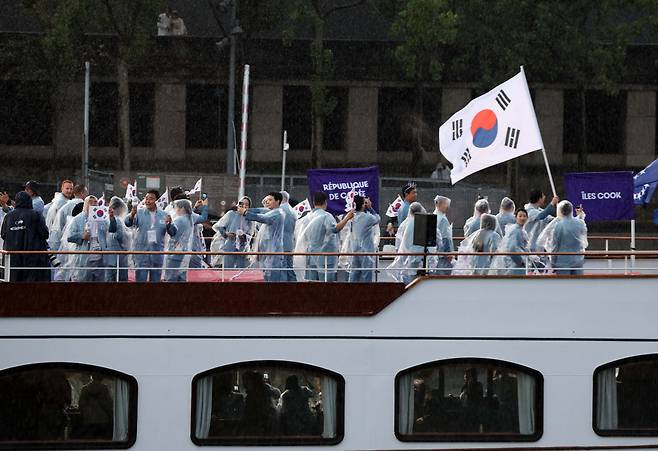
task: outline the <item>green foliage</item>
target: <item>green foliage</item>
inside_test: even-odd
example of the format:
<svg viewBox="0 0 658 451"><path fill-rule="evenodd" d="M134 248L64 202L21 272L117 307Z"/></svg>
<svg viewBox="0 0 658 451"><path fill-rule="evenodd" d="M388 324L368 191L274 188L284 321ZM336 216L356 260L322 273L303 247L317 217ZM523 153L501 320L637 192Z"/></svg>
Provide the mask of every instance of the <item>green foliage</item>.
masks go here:
<svg viewBox="0 0 658 451"><path fill-rule="evenodd" d="M407 77L413 79L424 79L428 75L435 80L440 80L443 75L445 66L443 59L446 47L454 42L457 36L458 26L458 15L451 9L449 0L409 0L397 14L392 26L392 33L403 42L395 48L394 54L397 59L401 64Z"/></svg>
<svg viewBox="0 0 658 451"><path fill-rule="evenodd" d="M87 0L95 13L94 18L103 29L110 29L117 35L119 47L119 55L129 63L139 63L148 51L152 43L151 35L153 31L155 19L164 6L163 0Z"/></svg>

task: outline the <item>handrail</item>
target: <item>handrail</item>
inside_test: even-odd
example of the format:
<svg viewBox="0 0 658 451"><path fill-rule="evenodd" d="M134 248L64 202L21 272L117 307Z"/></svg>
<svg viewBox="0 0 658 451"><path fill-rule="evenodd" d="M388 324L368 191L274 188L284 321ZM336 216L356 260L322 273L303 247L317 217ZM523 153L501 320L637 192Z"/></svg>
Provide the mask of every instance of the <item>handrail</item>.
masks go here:
<svg viewBox="0 0 658 451"><path fill-rule="evenodd" d="M15 255L37 255L41 254L54 255L83 255L87 254L96 255L192 255L209 256L238 255L273 256L280 255L303 256L401 256L507 256L515 255L524 256L534 255L539 256L597 256L601 257L612 256L619 256L658 257L658 250L654 251L639 250L631 251L610 250L574 252L547 252L543 251L531 252L418 252L405 252L401 253L393 252L279 252L215 252L191 251L187 252L179 251L12 251L0 250L0 254Z"/></svg>
<svg viewBox="0 0 658 451"><path fill-rule="evenodd" d="M628 236L606 235L587 235L588 240L599 240L622 241L630 241L632 237ZM636 236L634 240L641 241L658 241L658 237L651 236L649 237L643 236L645 237ZM380 239L381 240L391 241L397 239L394 237L387 237L381 236ZM452 237L453 241L460 241L464 239L463 235Z"/></svg>

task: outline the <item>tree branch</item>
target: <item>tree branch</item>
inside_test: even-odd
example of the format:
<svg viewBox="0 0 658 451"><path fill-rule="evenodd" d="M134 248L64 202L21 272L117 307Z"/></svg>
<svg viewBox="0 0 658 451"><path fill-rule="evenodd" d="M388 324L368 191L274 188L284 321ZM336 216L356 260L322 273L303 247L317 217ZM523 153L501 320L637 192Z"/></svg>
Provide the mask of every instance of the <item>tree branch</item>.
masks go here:
<svg viewBox="0 0 658 451"><path fill-rule="evenodd" d="M366 0L355 0L351 2L346 4L341 5L337 5L332 8L330 8L325 12L321 15L321 16L323 20L327 18L332 14L340 10L354 8L352 7L360 6L360 5L365 3Z"/></svg>

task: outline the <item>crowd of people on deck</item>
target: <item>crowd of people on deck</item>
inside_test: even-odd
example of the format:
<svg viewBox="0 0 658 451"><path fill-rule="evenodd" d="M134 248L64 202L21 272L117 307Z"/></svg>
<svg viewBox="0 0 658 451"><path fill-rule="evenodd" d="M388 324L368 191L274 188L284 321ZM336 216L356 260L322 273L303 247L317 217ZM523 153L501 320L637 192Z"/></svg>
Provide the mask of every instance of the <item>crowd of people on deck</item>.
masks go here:
<svg viewBox="0 0 658 451"><path fill-rule="evenodd" d="M89 195L85 186L65 179L51 202L45 205L39 194L39 183L30 180L17 195L13 204L5 192L0 191L1 246L6 250L75 251L130 251L134 254L13 254L10 265L15 268L36 268L11 271L11 281L129 281L129 269L133 269L136 282L186 282L189 268L202 268L206 263L202 257L189 252L208 252L203 234L205 223L208 228L208 198L191 201L188 194L179 187L169 190L169 204L163 205L158 190L149 190L142 199L112 197L109 201ZM583 274L584 255L539 256L536 252L583 252L588 246L584 211L554 196L549 204L542 190L533 190L526 205L519 209L508 196L502 200L498 213L493 215L487 198L478 199L463 227L464 238L456 248L448 216L452 199L439 195L435 196L433 213L436 217L436 245L428 248L414 241L415 218L428 212L417 200L417 187L412 181L401 189L402 202L397 214L397 232L389 223L384 234L394 235L397 255L387 270L397 280L410 283L422 268L433 274L511 275L553 271L558 274ZM337 218L327 210L329 200L324 192L314 192L311 210L300 217L290 204L288 192L269 192L262 202L263 207L255 208L250 197L244 196L211 227L214 234L209 250L215 254L209 264L239 273L259 269L267 282L326 281L372 282L377 268L381 218L368 197L354 195L352 209ZM336 253L360 255L285 255L292 253ZM510 255L489 255L496 252L517 253ZM166 255L142 252L172 252ZM99 204L106 208L99 215ZM251 251L261 255L247 255Z"/></svg>

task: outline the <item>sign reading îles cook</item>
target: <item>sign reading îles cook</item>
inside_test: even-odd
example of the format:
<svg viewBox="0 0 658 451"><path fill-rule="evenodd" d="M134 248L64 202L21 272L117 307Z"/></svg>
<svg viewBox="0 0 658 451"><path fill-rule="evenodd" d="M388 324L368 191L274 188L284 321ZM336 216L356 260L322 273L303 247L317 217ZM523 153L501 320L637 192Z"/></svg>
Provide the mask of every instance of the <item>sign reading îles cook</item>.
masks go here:
<svg viewBox="0 0 658 451"><path fill-rule="evenodd" d="M357 195L370 198L374 209L378 211L379 181L379 171L377 165L365 168L317 169L307 170L309 193L309 201L313 205L313 197L316 192L321 191L327 195L328 201L327 211L334 215L341 215L345 213L346 198L349 192L354 190Z"/></svg>
<svg viewBox="0 0 658 451"><path fill-rule="evenodd" d="M567 199L572 202L575 208L581 204L586 214L586 222L614 220L627 220L635 218L633 193L634 189L632 171L617 171L612 172L571 173L565 174L565 187Z"/></svg>

